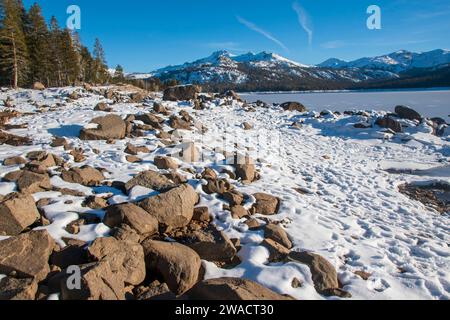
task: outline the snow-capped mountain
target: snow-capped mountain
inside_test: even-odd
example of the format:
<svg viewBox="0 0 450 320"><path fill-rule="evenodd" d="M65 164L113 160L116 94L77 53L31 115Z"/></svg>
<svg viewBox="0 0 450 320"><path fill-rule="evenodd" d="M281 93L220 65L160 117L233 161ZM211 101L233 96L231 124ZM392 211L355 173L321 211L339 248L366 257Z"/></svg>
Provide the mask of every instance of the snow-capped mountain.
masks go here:
<svg viewBox="0 0 450 320"><path fill-rule="evenodd" d="M439 49L421 53L416 53L404 50L402 50L386 55L369 58L363 58L349 62L333 58L326 61L318 65L318 67L333 68L337 69L360 68L380 70L385 70L397 73L404 72L413 69L428 68L432 68L448 64L450 63L450 51Z"/></svg>
<svg viewBox="0 0 450 320"><path fill-rule="evenodd" d="M324 86L330 88L337 88L335 83L354 83L376 79L391 79L397 77L393 72L378 70L336 70L332 68L325 68L306 65L288 59L273 53L264 52L258 53L248 53L241 55L234 55L226 51L217 51L208 57L176 66L170 66L154 71L152 75L163 80L175 79L181 83L196 83L210 85L214 87L222 85L250 89L254 87L269 89L280 89L288 87L308 89L312 84Z"/></svg>
<svg viewBox="0 0 450 320"><path fill-rule="evenodd" d="M442 75L432 74L434 78L439 77L439 85L446 85L446 68L450 63L450 51L441 49L423 53L415 53L403 50L386 55L372 58L364 58L349 62L333 58L315 66L307 65L290 60L274 53L264 52L235 55L225 51L218 51L207 57L179 65L165 67L149 73L127 75L129 79L141 79L156 77L163 81L175 79L181 84L196 83L212 90L232 89L243 90L303 90L342 89L371 87L375 84L388 80L390 85L395 87L395 83L407 77L409 83L420 83L411 81L411 77L417 78L435 70ZM421 78L420 87L427 80Z"/></svg>

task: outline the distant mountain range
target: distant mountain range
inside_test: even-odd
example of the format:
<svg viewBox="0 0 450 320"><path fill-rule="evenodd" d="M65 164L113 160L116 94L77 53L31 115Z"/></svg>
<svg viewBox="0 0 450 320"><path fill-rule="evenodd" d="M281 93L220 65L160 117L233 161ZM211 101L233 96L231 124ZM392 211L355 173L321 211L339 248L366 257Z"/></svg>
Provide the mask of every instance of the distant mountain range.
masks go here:
<svg viewBox="0 0 450 320"><path fill-rule="evenodd" d="M333 58L315 66L307 65L292 61L274 53L262 52L257 54L251 53L240 55L234 55L226 51L214 52L211 56L191 62L175 66L170 66L145 74L136 73L127 75L131 79L144 79L152 77L156 77L163 81L174 79L183 84L193 83L200 84L210 90L219 91L227 89L234 89L240 91L311 90L376 88L450 86L450 51L438 49L430 52L416 53L403 50L381 56L370 58L363 58L349 62Z"/></svg>

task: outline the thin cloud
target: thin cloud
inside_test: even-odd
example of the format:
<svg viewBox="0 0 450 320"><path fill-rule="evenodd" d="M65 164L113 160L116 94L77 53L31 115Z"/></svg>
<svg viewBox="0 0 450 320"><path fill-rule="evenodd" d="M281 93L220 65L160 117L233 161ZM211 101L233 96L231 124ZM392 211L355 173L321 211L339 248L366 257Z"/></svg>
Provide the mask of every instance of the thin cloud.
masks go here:
<svg viewBox="0 0 450 320"><path fill-rule="evenodd" d="M297 13L298 19L299 22L301 26L307 34L308 36L308 43L310 47L312 45L313 37L313 29L310 17L306 11L298 2L294 2L292 6L293 10Z"/></svg>
<svg viewBox="0 0 450 320"><path fill-rule="evenodd" d="M327 49L335 49L343 47L347 45L348 44L344 41L340 40L335 40L333 41L329 41L321 44L321 47Z"/></svg>
<svg viewBox="0 0 450 320"><path fill-rule="evenodd" d="M256 32L262 35L268 39L272 41L278 45L282 48L287 52L289 52L289 50L283 43L268 32L262 29L253 23L241 17L237 16L237 20L242 24L251 30Z"/></svg>

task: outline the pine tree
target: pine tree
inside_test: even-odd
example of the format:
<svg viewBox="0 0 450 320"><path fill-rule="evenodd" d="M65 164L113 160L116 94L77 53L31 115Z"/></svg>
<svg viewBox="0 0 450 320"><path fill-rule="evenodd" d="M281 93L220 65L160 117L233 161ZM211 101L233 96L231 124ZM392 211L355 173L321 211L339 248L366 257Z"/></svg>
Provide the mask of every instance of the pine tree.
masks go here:
<svg viewBox="0 0 450 320"><path fill-rule="evenodd" d="M95 40L94 51L94 76L95 82L104 83L106 83L109 79L109 74L107 68L104 50L98 38Z"/></svg>
<svg viewBox="0 0 450 320"><path fill-rule="evenodd" d="M123 67L121 65L117 65L117 66L114 73L114 79L119 82L121 82L125 80L124 71Z"/></svg>
<svg viewBox="0 0 450 320"><path fill-rule="evenodd" d="M50 81L52 85L57 86L62 86L63 78L62 62L61 45L61 34L62 32L59 26L57 19L53 16L51 19L50 24L49 37L50 43L51 61L51 65L50 72L52 76Z"/></svg>
<svg viewBox="0 0 450 320"><path fill-rule="evenodd" d="M28 13L27 23L25 28L28 47L30 58L30 79L32 83L38 81L48 86L50 85L51 69L51 54L52 54L49 41L49 31L45 20L42 14L41 9L38 4L34 4L30 9Z"/></svg>
<svg viewBox="0 0 450 320"><path fill-rule="evenodd" d="M80 55L81 57L80 62L81 76L81 80L86 83L95 82L94 75L94 60L87 47L82 46Z"/></svg>
<svg viewBox="0 0 450 320"><path fill-rule="evenodd" d="M29 57L23 26L23 7L21 3L16 0L0 0L0 68L2 71L2 79L5 79L5 83L11 85L15 88L26 83L28 79L28 73Z"/></svg>
<svg viewBox="0 0 450 320"><path fill-rule="evenodd" d="M71 85L76 83L79 77L80 69L78 55L74 47L71 33L67 28L61 32L60 37L60 49L59 49L61 56L63 79L63 85Z"/></svg>

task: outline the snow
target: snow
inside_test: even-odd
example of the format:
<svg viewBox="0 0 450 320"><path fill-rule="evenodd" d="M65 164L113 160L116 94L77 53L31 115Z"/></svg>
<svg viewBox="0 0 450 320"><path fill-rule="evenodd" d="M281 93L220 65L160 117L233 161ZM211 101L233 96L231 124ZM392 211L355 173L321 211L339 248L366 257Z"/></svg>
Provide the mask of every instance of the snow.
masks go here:
<svg viewBox="0 0 450 320"><path fill-rule="evenodd" d="M186 110L209 129L205 135L191 133L191 137L207 156L199 164L182 163L182 168L189 168L198 173L208 166L218 170L232 168L222 161L224 157L212 150L217 147L249 152L253 159L257 159L262 179L247 186L232 180L238 190L249 195L259 192L265 192L281 198L280 214L267 218L279 222L285 228L294 244L294 250L307 250L322 255L335 266L344 289L352 294L352 299L450 299L450 260L448 214L442 215L398 192L398 186L406 182L439 181L449 183L450 136L436 137L430 134L427 125L407 128L405 135L384 134L380 128L356 129L352 125L385 114L384 107L420 101L449 101L449 91L439 92L375 93L343 93L274 95L271 99L302 101L319 111L323 109L369 107L380 110L368 112L370 117L335 115L320 117L314 112L304 114L284 112L279 107L257 108L256 112L247 112L235 101L232 106L221 105L219 99L206 110L194 111L187 103L163 102L175 112ZM97 141L80 141L72 129L85 127L93 117L106 114L92 109L103 97L87 95L82 98L50 112L37 113L13 119L11 124L28 123L28 129L11 130L14 134L29 135L36 145L19 147L0 145L0 161L13 154L25 155L30 150L45 149L65 158L71 166L88 165L109 170L108 180L127 181L138 172L155 168L152 161L155 156L166 150L151 131L144 137L120 140L113 144ZM214 223L232 238L240 238L242 245L239 255L243 262L233 269L223 269L205 260L206 278L234 276L252 279L278 292L288 294L300 299L337 299L323 297L315 291L308 267L297 263L268 263L268 251L260 245L263 238L263 231L250 231L243 221L233 219L228 211L222 211L223 201L218 196L205 194L200 185L205 182L194 179L195 175L181 171L201 197L199 206L208 206L215 219ZM111 230L102 223L82 226L79 235L72 235L63 229L81 215L89 214L102 218L103 210L94 210L81 206L84 198L50 192L34 194L35 199L50 197L51 203L42 209L51 224L45 228L60 245L64 246L64 237L89 241L108 235ZM37 108L27 103L30 96L42 104L54 104L61 100L60 95L74 89L47 89L43 92L23 90L0 93L0 101L11 95L19 111L33 112ZM50 182L55 186L74 189L89 194L114 194L110 202L132 201L157 194L150 189L134 188L128 196L110 187L89 188L67 183L55 175ZM87 158L86 162L75 164L62 148L49 148L53 132L60 133L76 146L84 148ZM126 163L124 151L127 142L148 147L154 152L142 155L143 164ZM151 106L138 107L134 104L115 104L114 113L122 116L149 111ZM389 168L418 170L419 174L391 174ZM355 275L354 271L365 271L373 274L367 282ZM13 185L0 183L0 194L13 191ZM304 284L295 290L290 284L295 276ZM242 122L254 123L254 130L243 131ZM0 166L0 176L16 169ZM294 122L302 122L301 127L293 129L290 125ZM255 199L250 197L245 207L250 207ZM295 190L299 188L308 192L302 195ZM395 98L396 103L386 103ZM93 149L101 150L98 155Z"/></svg>
<svg viewBox="0 0 450 320"><path fill-rule="evenodd" d="M259 93L241 94L242 97L250 102L260 100L270 103L282 103L288 101L297 101L302 103L309 109L317 111L321 111L325 109L330 109L341 112L349 110L369 110L373 109L389 111L393 112L396 105L406 105L411 107L426 117L440 117L450 122L450 90L419 90L403 91L398 90L396 91L348 91L338 92L334 91L326 92L304 92L292 93L288 92L282 93Z"/></svg>

